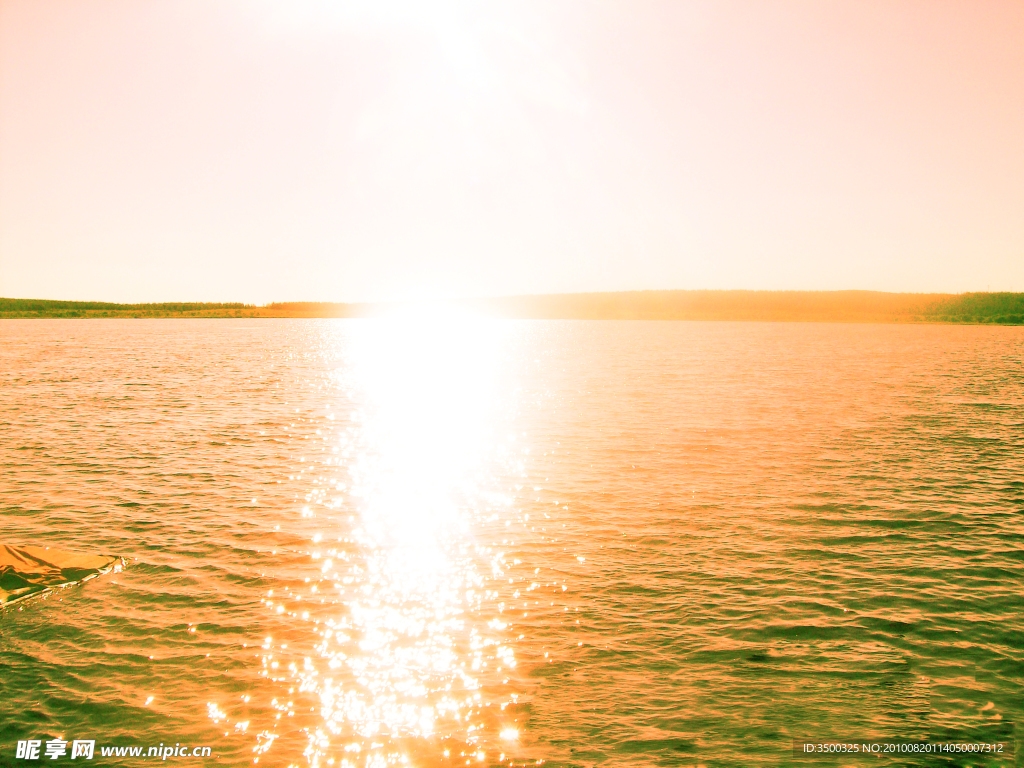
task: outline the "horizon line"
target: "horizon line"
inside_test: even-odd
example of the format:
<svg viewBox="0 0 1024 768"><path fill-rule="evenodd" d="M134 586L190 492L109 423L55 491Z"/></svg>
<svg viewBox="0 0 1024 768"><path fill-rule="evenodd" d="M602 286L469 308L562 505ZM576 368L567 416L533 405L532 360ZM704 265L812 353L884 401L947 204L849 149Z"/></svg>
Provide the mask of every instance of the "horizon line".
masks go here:
<svg viewBox="0 0 1024 768"><path fill-rule="evenodd" d="M677 293L818 294L877 294L889 296L942 297L973 295L1024 294L1016 290L952 291L895 291L855 288L827 289L761 288L643 288L637 289L505 294L362 300L328 300L278 299L261 303L232 300L224 301L181 299L158 301L115 301L99 299L53 299L45 298L0 296L0 301L59 303L66 304L102 304L128 307L170 305L235 305L246 308L268 308L279 305L362 306L408 304L439 304L451 302L480 301L535 298L667 293Z"/></svg>

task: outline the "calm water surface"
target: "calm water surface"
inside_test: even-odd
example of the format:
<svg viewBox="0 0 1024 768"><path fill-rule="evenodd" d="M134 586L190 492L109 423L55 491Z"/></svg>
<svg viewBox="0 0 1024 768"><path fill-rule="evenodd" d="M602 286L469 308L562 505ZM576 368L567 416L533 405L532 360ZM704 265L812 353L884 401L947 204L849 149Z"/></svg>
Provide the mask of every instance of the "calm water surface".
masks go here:
<svg viewBox="0 0 1024 768"><path fill-rule="evenodd" d="M17 739L84 738L111 745L209 744L215 758L168 760L168 764L303 766L547 766L1013 765L1013 758L812 761L792 756L792 739L902 737L1020 742L1024 710L1024 336L1021 328L663 322L521 322L423 318L414 320L0 320L0 541L126 556L127 570L0 613L0 764L13 763ZM105 765L145 765L149 759L97 759Z"/></svg>

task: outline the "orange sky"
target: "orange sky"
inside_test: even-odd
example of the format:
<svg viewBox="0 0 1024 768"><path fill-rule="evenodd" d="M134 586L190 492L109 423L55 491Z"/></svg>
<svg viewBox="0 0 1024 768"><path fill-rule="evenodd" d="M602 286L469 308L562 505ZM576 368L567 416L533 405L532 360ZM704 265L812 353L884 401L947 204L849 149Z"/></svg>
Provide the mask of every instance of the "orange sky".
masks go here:
<svg viewBox="0 0 1024 768"><path fill-rule="evenodd" d="M653 288L868 289L899 291L1024 290L1024 3L979 1L717 2L356 3L290 0L0 0L0 296L127 301L194 300L367 300Z"/></svg>

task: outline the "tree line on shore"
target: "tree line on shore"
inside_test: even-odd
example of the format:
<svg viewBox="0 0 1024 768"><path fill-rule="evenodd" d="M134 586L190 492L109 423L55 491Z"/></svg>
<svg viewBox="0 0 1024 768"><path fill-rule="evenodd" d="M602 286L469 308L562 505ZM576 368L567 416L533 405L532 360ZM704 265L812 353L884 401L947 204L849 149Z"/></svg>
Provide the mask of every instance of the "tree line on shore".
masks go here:
<svg viewBox="0 0 1024 768"><path fill-rule="evenodd" d="M949 322L989 322L1009 324L1024 324L1024 293L994 292L992 293L968 293L957 295L928 308L926 318Z"/></svg>
<svg viewBox="0 0 1024 768"><path fill-rule="evenodd" d="M869 291L635 291L623 292L517 296L483 299L452 300L445 304L496 317L539 319L656 319L839 322L912 322L1024 324L1024 293L998 292L951 294L901 294ZM402 305L308 302L279 302L261 306L234 302L176 302L125 304L98 302L0 298L0 317L332 317L336 318L372 316Z"/></svg>
<svg viewBox="0 0 1024 768"><path fill-rule="evenodd" d="M200 302L174 302L123 304L108 302L72 301L0 298L0 317L39 317L62 318L107 317L155 317L218 316L232 316L239 315L250 306L237 302L220 303Z"/></svg>

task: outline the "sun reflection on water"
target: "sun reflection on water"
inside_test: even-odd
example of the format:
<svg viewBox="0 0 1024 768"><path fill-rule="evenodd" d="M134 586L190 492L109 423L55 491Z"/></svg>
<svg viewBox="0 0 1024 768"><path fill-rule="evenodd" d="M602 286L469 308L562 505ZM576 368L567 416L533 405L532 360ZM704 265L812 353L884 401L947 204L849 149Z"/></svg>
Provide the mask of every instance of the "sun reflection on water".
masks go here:
<svg viewBox="0 0 1024 768"><path fill-rule="evenodd" d="M319 566L319 576L303 586L307 605L293 614L317 634L311 652L283 670L273 658L271 638L266 645L266 675L290 685L289 696L312 701L305 754L309 766L361 766L499 763L518 733L507 706L516 700L513 673L517 663L506 623L501 618L508 581L506 560L480 532L479 524L510 513L511 501L497 493L495 423L502 327L477 317L416 317L366 320L345 338L345 350L332 381L340 412L348 411L348 426L332 438L329 486L334 494L321 494L319 508L303 512L315 526L311 554ZM290 717L299 709L290 700L281 713Z"/></svg>

